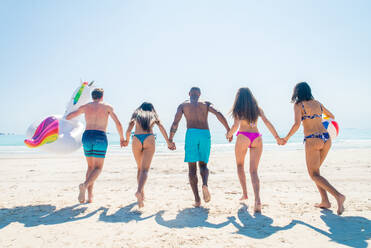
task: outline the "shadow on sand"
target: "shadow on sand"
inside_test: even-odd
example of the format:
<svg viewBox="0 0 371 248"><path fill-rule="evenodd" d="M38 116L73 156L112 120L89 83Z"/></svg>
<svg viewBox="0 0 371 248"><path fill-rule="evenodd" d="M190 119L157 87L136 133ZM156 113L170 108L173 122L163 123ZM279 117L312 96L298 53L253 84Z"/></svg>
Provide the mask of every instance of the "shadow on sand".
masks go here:
<svg viewBox="0 0 371 248"><path fill-rule="evenodd" d="M322 210L321 218L326 224L329 228L328 232L313 226L304 222L298 221L298 223L306 226L328 237L333 241L350 247L363 248L368 246L367 242L365 242L371 238L371 221L366 218L358 216L347 216L343 217L335 214L329 210Z"/></svg>
<svg viewBox="0 0 371 248"><path fill-rule="evenodd" d="M0 229L1 229L14 222L23 223L25 227L31 227L41 225L54 225L69 222L76 221L88 218L94 215L99 209L92 212L84 216L76 217L82 214L87 210L87 207L83 207L79 204L75 204L75 205L68 207L63 208L56 211L56 207L51 205L35 205L15 207L10 209L6 208L0 209Z"/></svg>
<svg viewBox="0 0 371 248"><path fill-rule="evenodd" d="M117 212L111 215L107 215L108 209L109 208L102 208L103 210L99 217L99 221L114 223L120 222L127 223L134 220L138 222L141 221L151 218L156 215L153 215L145 217L141 217L142 213L140 211L136 210L133 211L132 208L138 203L132 203L120 209Z"/></svg>
<svg viewBox="0 0 371 248"><path fill-rule="evenodd" d="M249 214L247 204L240 204L244 206L239 209L237 214L239 220L242 224L238 224L235 217L229 217L230 222L238 229L237 233L243 235L253 238L258 239L262 239L272 235L277 232L287 230L293 228L298 221L293 221L289 224L283 227L277 226L272 226L273 219L260 213L257 213L253 216Z"/></svg>
<svg viewBox="0 0 371 248"><path fill-rule="evenodd" d="M183 210L178 213L175 219L169 220L164 220L163 216L162 216L165 211L161 211L156 214L155 220L159 225L164 226L170 228L194 228L198 227L215 228L221 228L229 224L231 221L226 221L219 224L214 224L207 221L208 217L209 210L202 207L197 208L187 208Z"/></svg>

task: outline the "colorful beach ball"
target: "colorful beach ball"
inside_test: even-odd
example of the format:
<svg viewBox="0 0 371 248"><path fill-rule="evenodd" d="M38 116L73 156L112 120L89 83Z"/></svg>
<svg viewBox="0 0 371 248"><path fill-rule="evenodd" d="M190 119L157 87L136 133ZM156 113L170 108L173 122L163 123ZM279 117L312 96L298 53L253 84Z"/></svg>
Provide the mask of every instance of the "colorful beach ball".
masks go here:
<svg viewBox="0 0 371 248"><path fill-rule="evenodd" d="M324 126L327 130L331 138L331 139L335 139L338 136L339 132L339 126L337 122L328 117L324 117L322 122Z"/></svg>

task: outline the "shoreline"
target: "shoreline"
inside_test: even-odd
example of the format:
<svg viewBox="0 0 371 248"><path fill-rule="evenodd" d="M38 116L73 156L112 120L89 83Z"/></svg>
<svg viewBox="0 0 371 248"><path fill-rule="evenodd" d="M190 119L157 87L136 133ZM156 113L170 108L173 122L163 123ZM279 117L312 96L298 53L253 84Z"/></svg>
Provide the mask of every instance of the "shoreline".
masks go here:
<svg viewBox="0 0 371 248"><path fill-rule="evenodd" d="M56 157L61 158L66 157L66 158L78 156L84 156L82 148L72 153L66 154L55 154L46 152L37 148L29 148L25 146L0 146L0 159L3 158L36 157ZM300 143L290 143L284 146L279 146L275 144L263 144L263 152L275 152L300 151L305 152L304 144ZM366 140L363 145L358 141L351 145L347 144L343 144L341 145L336 143L332 145L330 152L341 151L371 150L371 140ZM168 150L166 144L157 144L156 149L155 156L184 156L184 144L178 144L177 150L173 151ZM132 156L131 144L125 148L120 148L120 145L108 145L107 156ZM216 154L234 154L234 148L235 144L212 144L211 149L211 155Z"/></svg>

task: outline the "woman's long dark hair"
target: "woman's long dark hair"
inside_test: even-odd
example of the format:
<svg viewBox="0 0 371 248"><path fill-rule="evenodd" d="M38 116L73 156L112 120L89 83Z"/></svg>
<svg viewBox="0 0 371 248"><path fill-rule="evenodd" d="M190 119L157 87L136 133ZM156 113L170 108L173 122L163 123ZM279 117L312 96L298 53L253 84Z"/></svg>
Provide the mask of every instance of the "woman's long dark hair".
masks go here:
<svg viewBox="0 0 371 248"><path fill-rule="evenodd" d="M138 122L144 131L150 132L151 124L152 126L153 122L157 122L159 121L158 116L152 104L147 102L144 102L136 109L132 116L131 120L134 121L134 120Z"/></svg>
<svg viewBox="0 0 371 248"><path fill-rule="evenodd" d="M245 87L244 88L240 88L237 93L235 99L232 109L232 116L240 120L246 120L251 123L255 123L256 122L258 118L260 113L257 101L256 100L249 88Z"/></svg>
<svg viewBox="0 0 371 248"><path fill-rule="evenodd" d="M305 82L300 82L294 87L293 94L291 100L292 103L299 103L303 101L307 101L315 99L314 98L312 95L310 86Z"/></svg>

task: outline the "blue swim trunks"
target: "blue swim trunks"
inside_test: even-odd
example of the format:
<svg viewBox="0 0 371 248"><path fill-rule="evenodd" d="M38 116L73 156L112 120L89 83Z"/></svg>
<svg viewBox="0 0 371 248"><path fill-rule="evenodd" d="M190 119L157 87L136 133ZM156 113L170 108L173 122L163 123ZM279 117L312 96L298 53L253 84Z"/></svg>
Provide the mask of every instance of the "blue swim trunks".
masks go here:
<svg viewBox="0 0 371 248"><path fill-rule="evenodd" d="M185 141L185 158L184 162L196 162L201 161L205 163L208 163L210 154L211 144L211 138L210 131L207 129L199 129L189 128L191 129L187 129Z"/></svg>
<svg viewBox="0 0 371 248"><path fill-rule="evenodd" d="M84 153L86 157L90 157L105 158L106 153L108 145L107 137L105 132L98 130L87 130L83 133L82 140L84 151Z"/></svg>

